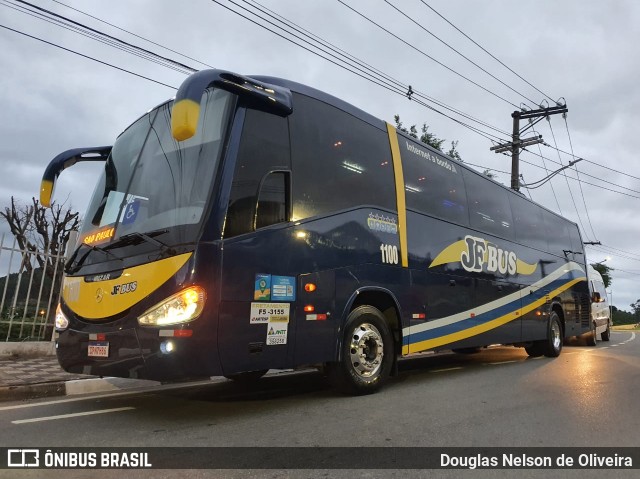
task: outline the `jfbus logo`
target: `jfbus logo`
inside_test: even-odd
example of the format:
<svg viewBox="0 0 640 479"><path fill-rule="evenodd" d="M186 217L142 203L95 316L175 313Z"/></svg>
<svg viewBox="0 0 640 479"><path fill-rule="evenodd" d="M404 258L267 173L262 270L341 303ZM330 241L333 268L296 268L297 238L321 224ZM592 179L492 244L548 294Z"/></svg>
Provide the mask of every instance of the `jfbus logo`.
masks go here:
<svg viewBox="0 0 640 479"><path fill-rule="evenodd" d="M464 269L471 272L482 272L484 268L488 272L498 272L502 274L516 274L517 270L517 256L515 252L510 252L502 249L482 238L467 235L464 240L466 244L466 251L462 252L460 260Z"/></svg>

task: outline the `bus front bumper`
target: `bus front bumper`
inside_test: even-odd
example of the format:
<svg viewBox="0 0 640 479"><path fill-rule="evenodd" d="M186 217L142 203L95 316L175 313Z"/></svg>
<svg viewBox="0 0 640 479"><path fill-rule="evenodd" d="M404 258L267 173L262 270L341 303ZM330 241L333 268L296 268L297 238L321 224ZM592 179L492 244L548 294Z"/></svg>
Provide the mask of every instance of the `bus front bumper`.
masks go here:
<svg viewBox="0 0 640 479"><path fill-rule="evenodd" d="M213 376L222 374L215 348L206 348L194 338L177 335L162 334L163 331L132 328L103 333L93 333L70 329L56 333L56 352L58 360L64 370L72 373L88 375L169 381Z"/></svg>

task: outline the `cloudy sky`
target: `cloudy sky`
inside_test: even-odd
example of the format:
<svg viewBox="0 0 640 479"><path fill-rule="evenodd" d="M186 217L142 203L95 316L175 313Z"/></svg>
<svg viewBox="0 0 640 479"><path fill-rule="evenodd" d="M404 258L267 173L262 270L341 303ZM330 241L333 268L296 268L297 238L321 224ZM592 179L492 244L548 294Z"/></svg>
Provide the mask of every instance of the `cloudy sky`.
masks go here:
<svg viewBox="0 0 640 479"><path fill-rule="evenodd" d="M198 69L210 66L246 74L262 74L288 78L329 92L391 123L397 113L406 125L426 123L437 136L457 141L463 161L497 173L497 180L509 185L510 157L490 152L491 139L506 141L512 128L511 112L523 105L531 109L564 98L569 110L566 120L558 115L535 126L549 146L533 146L523 153L521 169L526 183L535 182L573 159L553 146L584 159L578 167L529 192L534 200L580 224L584 240L602 242L602 246L587 248L589 262L603 261L614 269L613 303L623 310L640 297L640 220L640 171L635 155L640 149L640 103L638 47L640 40L640 3L632 0L601 1L591 0L474 0L355 0L347 2L351 9L338 0L261 0L257 1L83 0L31 0L39 6ZM38 191L41 177L48 160L67 148L112 144L116 136L142 113L175 94L174 90L0 27L0 89L3 101L0 123L0 207L8 206L11 196L26 204ZM257 4L268 8L348 54L414 90L482 122L478 123L429 103L437 109L480 129L480 134L401 95L374 84L279 37L229 10L235 10L261 24L266 24L242 8L254 11ZM171 86L179 86L185 74L139 58L16 10L23 5L13 0L0 0L0 24ZM83 211L100 168L84 164L62 173L55 198ZM175 51L169 51L75 11L70 6ZM431 7L508 67L512 73L445 21Z"/></svg>

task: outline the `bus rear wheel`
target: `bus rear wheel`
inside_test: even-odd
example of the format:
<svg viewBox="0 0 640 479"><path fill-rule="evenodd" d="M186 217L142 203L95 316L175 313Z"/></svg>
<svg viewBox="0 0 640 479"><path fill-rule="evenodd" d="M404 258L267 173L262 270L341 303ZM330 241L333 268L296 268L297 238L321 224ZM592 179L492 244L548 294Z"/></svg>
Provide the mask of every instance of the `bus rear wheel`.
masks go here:
<svg viewBox="0 0 640 479"><path fill-rule="evenodd" d="M340 361L328 364L327 369L329 380L341 392L352 395L361 395L368 394L378 391L389 375L393 361L394 350L392 338L384 316L376 307L364 305L356 308L350 313L346 321L345 334L342 345Z"/></svg>
<svg viewBox="0 0 640 479"><path fill-rule="evenodd" d="M549 357L556 357L560 355L563 345L563 340L562 327L558 313L552 310L547 325L547 338L544 340L534 342L525 348L528 355L532 357L538 357L543 355Z"/></svg>

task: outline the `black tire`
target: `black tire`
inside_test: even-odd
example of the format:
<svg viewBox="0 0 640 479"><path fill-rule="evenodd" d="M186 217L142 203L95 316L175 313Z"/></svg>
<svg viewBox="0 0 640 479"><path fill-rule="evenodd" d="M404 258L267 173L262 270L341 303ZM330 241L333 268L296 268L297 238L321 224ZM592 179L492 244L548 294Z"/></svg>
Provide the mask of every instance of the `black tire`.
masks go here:
<svg viewBox="0 0 640 479"><path fill-rule="evenodd" d="M527 354L531 357L538 357L543 355L549 357L556 357L560 355L564 343L562 326L558 314L554 311L552 311L547 324L547 338L543 340L533 342L533 343L525 347Z"/></svg>
<svg viewBox="0 0 640 479"><path fill-rule="evenodd" d="M605 331L601 333L601 337L602 341L610 341L610 337L611 333L610 324L608 323Z"/></svg>
<svg viewBox="0 0 640 479"><path fill-rule="evenodd" d="M259 370L239 373L235 374L225 375L224 377L240 384L246 385L255 383L267 373L268 369L262 369L264 370Z"/></svg>
<svg viewBox="0 0 640 479"><path fill-rule="evenodd" d="M596 346L597 344L597 337L596 327L595 323L591 323L591 330L586 339L587 345L590 346Z"/></svg>
<svg viewBox="0 0 640 479"><path fill-rule="evenodd" d="M375 393L389 376L392 367L394 356L394 344L384 316L377 308L366 305L358 307L351 312L346 320L344 337L341 349L341 358L339 362L327 364L327 374L332 385L345 394L354 395L361 395Z"/></svg>
<svg viewBox="0 0 640 479"><path fill-rule="evenodd" d="M543 355L544 354L542 346L544 341L537 341L527 346L525 346L525 350L530 357L539 357Z"/></svg>

